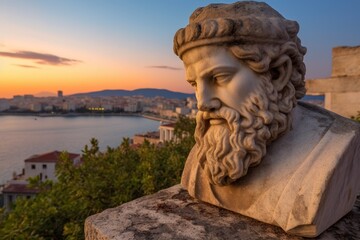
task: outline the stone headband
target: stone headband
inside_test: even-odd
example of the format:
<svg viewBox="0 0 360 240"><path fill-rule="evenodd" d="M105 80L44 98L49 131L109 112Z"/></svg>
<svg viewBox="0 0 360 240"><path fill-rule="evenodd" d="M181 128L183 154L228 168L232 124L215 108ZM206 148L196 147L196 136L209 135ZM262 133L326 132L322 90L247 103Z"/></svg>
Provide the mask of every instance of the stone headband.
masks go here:
<svg viewBox="0 0 360 240"><path fill-rule="evenodd" d="M272 43L279 44L291 41L296 42L299 27L296 21L286 20L280 14L265 3L251 2L238 2L233 4L212 4L206 7L197 9L191 16L189 23L185 28L182 28L177 31L174 38L174 52L181 58L186 51L199 46L219 44L240 44L263 43ZM219 16L226 16L225 18Z"/></svg>

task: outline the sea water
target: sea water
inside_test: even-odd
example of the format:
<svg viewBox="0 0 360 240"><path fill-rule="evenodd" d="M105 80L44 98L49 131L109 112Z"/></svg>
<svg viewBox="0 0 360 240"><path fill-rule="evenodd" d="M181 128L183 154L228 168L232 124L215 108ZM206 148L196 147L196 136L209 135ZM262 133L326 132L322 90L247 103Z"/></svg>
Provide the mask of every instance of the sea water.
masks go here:
<svg viewBox="0 0 360 240"><path fill-rule="evenodd" d="M125 137L132 138L134 134L158 130L160 123L156 121L134 116L87 116L65 117L45 117L23 116L0 116L0 184L4 184L8 180L12 178L14 172L21 173L24 166L24 160L35 154L40 154L57 150L60 151L66 151L80 154L86 144L90 146L90 138L98 138L100 150L105 150L107 146L112 147L117 147Z"/></svg>

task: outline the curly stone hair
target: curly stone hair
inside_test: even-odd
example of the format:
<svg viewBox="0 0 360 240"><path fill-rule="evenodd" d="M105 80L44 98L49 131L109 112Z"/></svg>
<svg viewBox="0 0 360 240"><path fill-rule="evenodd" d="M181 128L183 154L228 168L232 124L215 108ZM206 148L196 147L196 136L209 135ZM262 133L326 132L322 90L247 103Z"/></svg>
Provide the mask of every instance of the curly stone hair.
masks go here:
<svg viewBox="0 0 360 240"><path fill-rule="evenodd" d="M189 25L177 31L174 38L174 52L181 58L186 51L200 46L211 45L219 45L227 47L233 55L242 61L254 71L262 75L267 75L271 80L276 80L279 73L279 65L286 64L290 71L288 78L290 80L283 85L275 87L278 94L277 94L280 111L287 113L296 105L297 100L302 98L306 92L304 78L306 70L303 58L306 53L306 48L301 45L301 42L297 35L299 28L298 22L285 19L282 15L265 3L251 2L239 2L232 4L212 4L206 7L199 8L191 15Z"/></svg>

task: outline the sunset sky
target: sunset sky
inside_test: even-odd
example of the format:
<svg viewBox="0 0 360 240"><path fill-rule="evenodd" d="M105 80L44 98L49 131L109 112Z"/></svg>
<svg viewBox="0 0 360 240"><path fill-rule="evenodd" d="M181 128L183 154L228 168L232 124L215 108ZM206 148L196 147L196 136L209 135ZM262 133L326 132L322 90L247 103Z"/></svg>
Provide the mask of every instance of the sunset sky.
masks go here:
<svg viewBox="0 0 360 240"><path fill-rule="evenodd" d="M228 3L234 1L154 0L131 1L99 0L63 0L59 1L43 0L0 0L0 98L11 98L13 95L63 91L65 95L73 93L112 89L161 88L190 93L194 90L185 82L182 62L172 52L172 42L174 34L180 27L186 26L190 15L196 8L214 2L223 2ZM360 45L360 1L344 0L311 0L299 1L275 0L266 2L287 18L298 21L300 25L300 37L304 46L309 49L305 59L307 70L306 78L328 77L331 73L331 49L336 46L353 46Z"/></svg>

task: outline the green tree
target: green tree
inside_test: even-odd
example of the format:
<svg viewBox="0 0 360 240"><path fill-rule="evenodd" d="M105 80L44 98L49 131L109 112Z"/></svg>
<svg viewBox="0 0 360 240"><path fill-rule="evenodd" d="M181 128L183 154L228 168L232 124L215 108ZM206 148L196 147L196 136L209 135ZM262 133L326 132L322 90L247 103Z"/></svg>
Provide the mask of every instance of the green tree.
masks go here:
<svg viewBox="0 0 360 240"><path fill-rule="evenodd" d="M186 138L193 139L193 136L195 131L196 123L195 119L190 118L183 115L180 115L176 123L175 124L175 130L174 128L175 135L178 139L182 139Z"/></svg>
<svg viewBox="0 0 360 240"><path fill-rule="evenodd" d="M180 118L176 128L180 141L168 142L161 147L147 142L138 147L131 146L129 139L124 139L120 146L116 148L109 148L104 152L99 151L97 139L91 139L90 146L85 146L81 164L75 166L66 153L62 154L56 168L56 173L58 181L54 183L50 181L42 182L37 178L31 179L30 184L34 187L38 187L42 191L33 199L18 199L15 204L14 209L8 213L0 210L0 239L84 239L83 227L86 217L108 208L114 207L147 194L151 194L159 190L179 183L185 160L194 142L193 137L194 126L194 120L186 118Z"/></svg>

